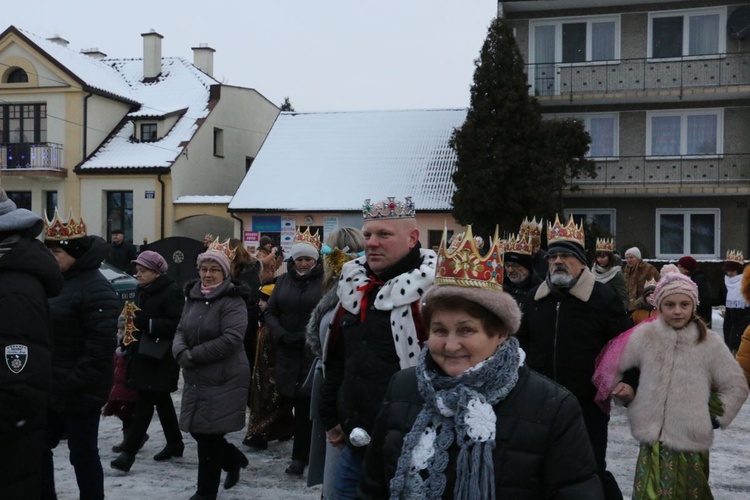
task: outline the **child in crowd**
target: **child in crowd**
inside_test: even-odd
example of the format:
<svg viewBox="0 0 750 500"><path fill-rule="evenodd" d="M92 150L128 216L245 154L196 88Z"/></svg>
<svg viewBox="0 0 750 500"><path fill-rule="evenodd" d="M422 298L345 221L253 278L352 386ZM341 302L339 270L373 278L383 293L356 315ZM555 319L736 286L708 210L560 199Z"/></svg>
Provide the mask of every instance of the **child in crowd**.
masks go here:
<svg viewBox="0 0 750 500"><path fill-rule="evenodd" d="M748 387L741 369L720 337L706 328L705 323L697 316L698 288L689 278L679 273L668 273L661 278L654 292L655 304L661 315L656 319L638 326L630 337L620 359L618 374L621 378L625 371L632 368L640 368L640 382L635 396L619 383L611 394L618 400L628 405L628 415L632 434L641 444L635 472L633 499L713 499L708 482L709 468L709 450L713 441L713 429L727 427L735 417L748 395Z"/></svg>

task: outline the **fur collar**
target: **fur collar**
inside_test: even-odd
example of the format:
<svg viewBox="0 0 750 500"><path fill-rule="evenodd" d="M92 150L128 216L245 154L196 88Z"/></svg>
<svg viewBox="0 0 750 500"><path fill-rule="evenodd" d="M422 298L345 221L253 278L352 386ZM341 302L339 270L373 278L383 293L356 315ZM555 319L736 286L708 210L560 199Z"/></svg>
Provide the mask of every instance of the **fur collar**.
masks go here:
<svg viewBox="0 0 750 500"><path fill-rule="evenodd" d="M588 302L592 294L594 286L596 282L594 276L588 268L585 267L574 286L569 290L569 294L584 302ZM533 299L539 301L551 294L551 291L545 280L538 288Z"/></svg>

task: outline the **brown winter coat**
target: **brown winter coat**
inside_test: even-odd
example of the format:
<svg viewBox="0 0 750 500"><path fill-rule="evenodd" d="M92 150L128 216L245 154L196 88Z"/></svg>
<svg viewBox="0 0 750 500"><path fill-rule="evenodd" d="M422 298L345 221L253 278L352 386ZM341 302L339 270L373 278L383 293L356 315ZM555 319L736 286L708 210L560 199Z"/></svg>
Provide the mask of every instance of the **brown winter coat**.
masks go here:
<svg viewBox="0 0 750 500"><path fill-rule="evenodd" d="M245 408L250 378L249 364L244 350L243 341L248 319L247 308L239 289L230 280L226 280L206 297L202 295L199 282L190 285L187 292L187 300L173 341L173 354L183 367L184 382L180 418L181 431L203 434L223 434L242 429L245 421ZM194 366L186 367L181 356L189 356Z"/></svg>
<svg viewBox="0 0 750 500"><path fill-rule="evenodd" d="M631 313L636 307L635 302L643 293L644 286L645 282L651 279L658 281L660 278L660 272L652 265L643 261L639 261L637 265L633 267L627 265L623 271L626 281L629 303L627 310Z"/></svg>
<svg viewBox="0 0 750 500"><path fill-rule="evenodd" d="M749 385L750 385L750 327L747 327L743 333L739 347L736 356L737 360L744 372ZM746 266L743 273L741 289L742 294L746 301L750 302L750 266Z"/></svg>
<svg viewBox="0 0 750 500"><path fill-rule="evenodd" d="M741 371L724 342L715 332L708 331L705 340L697 344L698 326L692 321L684 329L676 330L668 325L661 316L654 321L642 324L631 335L620 359L618 376L621 380L623 372L634 367L640 368L640 381L635 398L628 407L628 415L632 434L641 443L650 444L659 441L674 451L707 451L713 442L713 432L708 403L711 390L716 391L723 404L724 414L717 418L722 428L726 428L738 413L748 395L748 388Z"/></svg>

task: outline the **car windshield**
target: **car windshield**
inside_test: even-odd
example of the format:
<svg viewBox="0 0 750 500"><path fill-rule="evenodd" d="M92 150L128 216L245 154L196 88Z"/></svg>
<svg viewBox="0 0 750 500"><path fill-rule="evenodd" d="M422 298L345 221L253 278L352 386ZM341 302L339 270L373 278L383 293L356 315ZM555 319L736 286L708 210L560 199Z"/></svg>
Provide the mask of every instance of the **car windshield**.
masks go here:
<svg viewBox="0 0 750 500"><path fill-rule="evenodd" d="M100 271L105 277L110 282L123 279L129 279L133 277L105 263L102 263L100 267Z"/></svg>

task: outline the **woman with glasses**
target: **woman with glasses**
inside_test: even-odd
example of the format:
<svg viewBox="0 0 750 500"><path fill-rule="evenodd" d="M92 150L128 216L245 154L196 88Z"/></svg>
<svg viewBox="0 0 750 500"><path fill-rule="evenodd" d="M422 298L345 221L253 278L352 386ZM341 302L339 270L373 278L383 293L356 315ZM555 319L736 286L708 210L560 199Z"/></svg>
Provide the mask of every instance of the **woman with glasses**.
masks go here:
<svg viewBox="0 0 750 500"><path fill-rule="evenodd" d="M216 499L222 469L227 472L223 487L228 490L238 482L240 469L249 465L244 454L224 438L224 434L242 429L245 421L245 407L250 375L249 366L243 344L248 318L243 289L232 282L230 272L231 266L229 257L219 249L209 249L197 257L199 281L187 284L187 299L173 344L173 355L183 370L184 383L180 419L180 428L194 437L198 445L198 470L197 491L190 500Z"/></svg>

